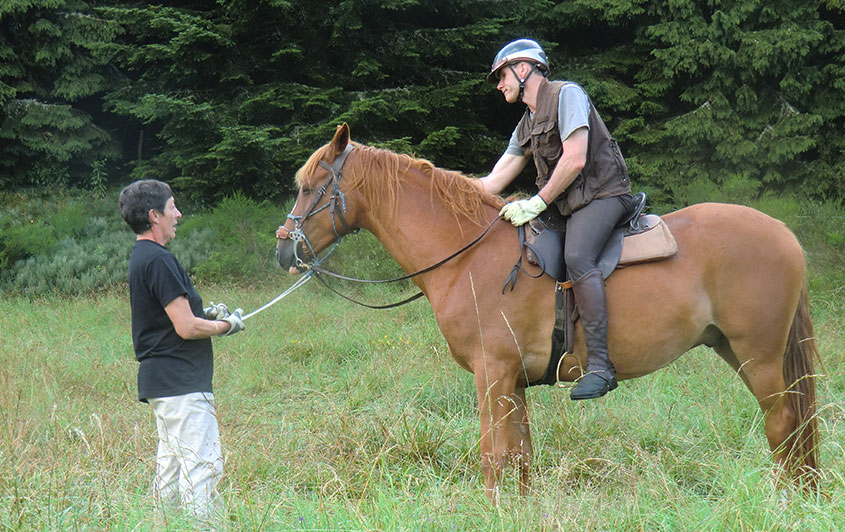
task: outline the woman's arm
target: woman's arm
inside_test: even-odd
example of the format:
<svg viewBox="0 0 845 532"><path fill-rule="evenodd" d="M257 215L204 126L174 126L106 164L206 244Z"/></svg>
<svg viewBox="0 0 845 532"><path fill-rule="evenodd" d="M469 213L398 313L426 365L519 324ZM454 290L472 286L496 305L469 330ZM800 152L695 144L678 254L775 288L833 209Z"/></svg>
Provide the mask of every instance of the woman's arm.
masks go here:
<svg viewBox="0 0 845 532"><path fill-rule="evenodd" d="M185 296L179 296L168 304L164 309L173 324L177 334L182 338L186 340L191 340L209 338L225 332L229 330L230 326L228 322L220 320L212 321L194 316L190 308L188 300Z"/></svg>

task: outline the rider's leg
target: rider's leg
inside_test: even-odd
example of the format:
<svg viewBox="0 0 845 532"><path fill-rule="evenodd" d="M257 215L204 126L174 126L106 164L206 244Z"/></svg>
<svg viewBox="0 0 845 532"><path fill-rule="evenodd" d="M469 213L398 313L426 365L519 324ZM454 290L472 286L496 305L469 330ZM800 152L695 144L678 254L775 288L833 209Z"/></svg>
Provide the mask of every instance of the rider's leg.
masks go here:
<svg viewBox="0 0 845 532"><path fill-rule="evenodd" d="M599 257L611 233L627 209L628 196L595 200L572 214L567 223L565 247L565 260L573 285L573 295L578 306L587 349L587 371L570 393L573 400L600 397L616 387L615 370L608 354L607 345L608 311L603 278L597 267Z"/></svg>

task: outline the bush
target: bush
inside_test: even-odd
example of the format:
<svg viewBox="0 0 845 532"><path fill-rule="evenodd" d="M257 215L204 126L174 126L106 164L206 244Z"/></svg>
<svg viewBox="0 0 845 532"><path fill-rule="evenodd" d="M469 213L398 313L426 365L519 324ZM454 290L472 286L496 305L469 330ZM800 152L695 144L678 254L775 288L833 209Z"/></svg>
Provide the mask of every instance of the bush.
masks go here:
<svg viewBox="0 0 845 532"><path fill-rule="evenodd" d="M131 232L108 232L101 237L93 248L88 245L93 239L82 243L70 238L64 239L48 254L31 257L17 264L14 277L7 280L7 288L13 291L33 296L50 295L76 295L104 289L125 280L130 247L126 243L131 240ZM99 224L104 220L98 218L94 220Z"/></svg>
<svg viewBox="0 0 845 532"><path fill-rule="evenodd" d="M120 216L115 199L117 191L102 198L92 198L87 194L62 193L52 199L24 194L14 198L14 208L0 214L0 265L4 266L0 279L0 290L37 296L42 295L80 294L105 289L125 282L129 256L135 236ZM265 279L268 272L279 271L274 265L274 230L285 215L282 210L266 202L258 204L240 194L222 201L213 211L184 216L179 227L179 236L168 246L188 273L200 281L211 281L247 283ZM29 212L42 212L39 218L30 217Z"/></svg>
<svg viewBox="0 0 845 532"><path fill-rule="evenodd" d="M0 214L0 290L36 296L81 294L105 289L125 283L129 255L135 236L120 217L115 199L117 194L109 194L103 199L93 199L87 194L61 192L54 198L16 196ZM276 264L274 255L275 231L292 205L278 206L266 201L260 203L239 194L223 199L214 209L185 215L180 223L178 236L168 247L196 282L256 285L270 282L282 285L290 279ZM784 222L795 232L807 252L812 276L840 272L844 236L842 228L845 209L837 202L810 203L787 197L764 195L750 205ZM403 274L402 270L371 233L363 232L346 237L324 264L325 268L347 276L365 279L389 279ZM386 301L371 301L370 285L328 280L340 291L380 305ZM413 288L410 280L387 286L388 291L405 293ZM34 212L46 213L35 217Z"/></svg>
<svg viewBox="0 0 845 532"><path fill-rule="evenodd" d="M46 251L54 246L56 242L52 229L41 220L37 220L24 216L22 220L7 215L0 218L0 269L4 270L10 265L20 260Z"/></svg>
<svg viewBox="0 0 845 532"><path fill-rule="evenodd" d="M0 211L0 269L6 269L18 261L49 252L62 239L76 235L83 230L92 214L88 209L90 204L85 197L75 197L66 191L50 194L40 191L30 193L4 194L0 200L0 204L9 206Z"/></svg>
<svg viewBox="0 0 845 532"><path fill-rule="evenodd" d="M201 227L213 233L213 242L208 242L207 255L193 267L193 272L199 280L215 282L234 282L252 284L266 278L269 272L278 271L274 259L275 230L284 219L286 212L266 201L258 203L239 193L222 200L212 211L193 215L183 223L185 233L193 234ZM182 259L174 246L174 253L181 262Z"/></svg>

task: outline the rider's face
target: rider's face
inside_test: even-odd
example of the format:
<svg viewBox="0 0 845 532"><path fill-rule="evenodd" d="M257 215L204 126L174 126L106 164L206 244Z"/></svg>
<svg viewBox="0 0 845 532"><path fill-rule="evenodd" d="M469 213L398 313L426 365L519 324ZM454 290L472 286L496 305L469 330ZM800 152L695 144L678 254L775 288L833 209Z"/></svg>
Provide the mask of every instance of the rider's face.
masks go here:
<svg viewBox="0 0 845 532"><path fill-rule="evenodd" d="M515 103L519 97L519 81L514 72L515 70L518 74L525 63L520 63L516 65L509 65L504 67L499 70L498 75L499 81L496 89L501 91L505 99L509 103Z"/></svg>

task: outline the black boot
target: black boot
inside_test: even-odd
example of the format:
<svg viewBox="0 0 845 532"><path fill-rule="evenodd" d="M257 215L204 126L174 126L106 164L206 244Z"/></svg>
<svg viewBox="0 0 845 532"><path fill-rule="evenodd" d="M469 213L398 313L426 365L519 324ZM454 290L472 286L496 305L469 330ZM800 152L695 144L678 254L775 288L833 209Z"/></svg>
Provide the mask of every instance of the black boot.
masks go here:
<svg viewBox="0 0 845 532"><path fill-rule="evenodd" d="M594 268L573 282L572 288L576 304L578 305L587 351L586 373L577 381L577 385L571 390L570 399L575 400L590 399L600 397L617 387L615 368L609 358L607 346L608 314L604 282L600 271Z"/></svg>

